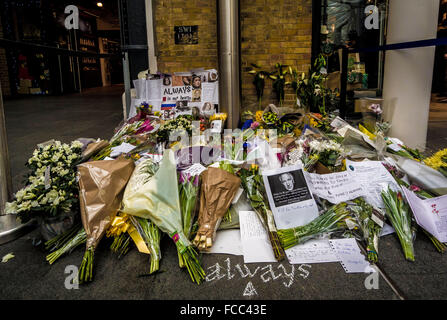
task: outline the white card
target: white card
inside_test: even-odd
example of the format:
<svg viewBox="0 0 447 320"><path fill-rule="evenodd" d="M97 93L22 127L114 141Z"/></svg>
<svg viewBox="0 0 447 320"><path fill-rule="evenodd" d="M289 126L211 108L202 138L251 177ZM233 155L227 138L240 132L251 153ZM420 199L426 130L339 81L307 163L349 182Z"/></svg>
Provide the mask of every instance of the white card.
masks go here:
<svg viewBox="0 0 447 320"><path fill-rule="evenodd" d="M244 257L244 263L276 262L272 246L271 245L268 234L258 217L254 211L240 211L239 214L242 249Z"/></svg>

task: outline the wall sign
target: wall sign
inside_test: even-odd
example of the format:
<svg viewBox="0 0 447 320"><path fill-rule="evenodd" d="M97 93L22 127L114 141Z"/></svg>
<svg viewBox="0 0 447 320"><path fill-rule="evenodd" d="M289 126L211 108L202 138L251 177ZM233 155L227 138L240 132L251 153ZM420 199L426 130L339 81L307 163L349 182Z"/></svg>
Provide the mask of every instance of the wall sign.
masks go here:
<svg viewBox="0 0 447 320"><path fill-rule="evenodd" d="M176 46L178 44L198 44L198 26L196 25L194 26L174 26L175 42Z"/></svg>

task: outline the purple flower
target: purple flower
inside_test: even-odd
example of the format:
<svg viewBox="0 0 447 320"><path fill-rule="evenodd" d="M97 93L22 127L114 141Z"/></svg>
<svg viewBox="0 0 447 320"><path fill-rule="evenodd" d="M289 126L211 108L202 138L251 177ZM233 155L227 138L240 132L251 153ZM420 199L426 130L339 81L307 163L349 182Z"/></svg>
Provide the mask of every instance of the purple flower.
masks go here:
<svg viewBox="0 0 447 320"><path fill-rule="evenodd" d="M184 176L183 172L180 172L179 177L179 183L182 184L185 182L184 177Z"/></svg>
<svg viewBox="0 0 447 320"><path fill-rule="evenodd" d="M194 178L194 180L193 185L197 187L199 184L199 175L196 175Z"/></svg>

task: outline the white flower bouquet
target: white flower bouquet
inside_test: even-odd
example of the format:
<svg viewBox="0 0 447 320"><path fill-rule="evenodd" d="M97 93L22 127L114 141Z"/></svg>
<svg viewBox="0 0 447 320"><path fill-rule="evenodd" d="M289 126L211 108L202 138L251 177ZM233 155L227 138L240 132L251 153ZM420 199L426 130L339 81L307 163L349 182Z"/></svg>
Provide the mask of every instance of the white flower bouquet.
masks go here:
<svg viewBox="0 0 447 320"><path fill-rule="evenodd" d="M34 150L33 155L28 161L26 165L31 171L26 178L26 186L20 190L15 195L15 200L6 204L6 214L17 214L19 219L24 223L35 217L54 217L62 213L70 212L73 206L78 203L78 188L75 178L75 165L81 160L81 152L83 144L78 141L74 141L70 144L62 144L59 140L52 144Z"/></svg>

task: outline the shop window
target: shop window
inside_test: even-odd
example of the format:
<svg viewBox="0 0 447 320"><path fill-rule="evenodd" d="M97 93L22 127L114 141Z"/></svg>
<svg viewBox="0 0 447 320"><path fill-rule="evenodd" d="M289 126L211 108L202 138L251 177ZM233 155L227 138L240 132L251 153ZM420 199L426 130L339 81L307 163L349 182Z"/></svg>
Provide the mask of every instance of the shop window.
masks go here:
<svg viewBox="0 0 447 320"><path fill-rule="evenodd" d="M341 64L342 58L340 48L359 49L374 48L385 44L385 30L387 15L387 1L383 0L321 0L320 52L324 54L327 61L328 85L332 90L341 90ZM349 116L361 116L361 110L364 106L364 99L380 99L383 87L384 52L370 52L350 53L348 59L347 92L348 97L347 102ZM367 18L374 11L367 11L371 8L377 8L377 25L371 27L365 22Z"/></svg>

